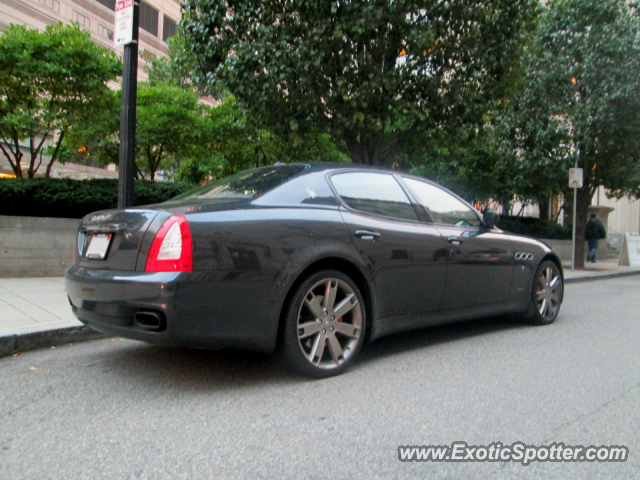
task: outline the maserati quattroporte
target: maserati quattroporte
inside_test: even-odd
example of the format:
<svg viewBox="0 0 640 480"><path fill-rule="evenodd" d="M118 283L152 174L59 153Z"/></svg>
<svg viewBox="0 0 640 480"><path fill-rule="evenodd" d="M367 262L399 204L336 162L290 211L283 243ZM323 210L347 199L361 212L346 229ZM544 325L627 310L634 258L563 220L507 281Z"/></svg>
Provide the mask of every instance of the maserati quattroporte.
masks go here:
<svg viewBox="0 0 640 480"><path fill-rule="evenodd" d="M79 224L75 262L66 273L66 285L72 309L82 322L104 333L152 343L215 348L239 348L278 353L292 369L315 377L337 375L353 364L363 344L388 333L506 313L516 314L534 324L551 324L556 318L563 299L563 275L561 263L551 248L539 240L505 233L495 226L499 216L490 209L481 214L456 195L428 180L392 170L329 164L287 164L249 170L202 186L164 203L128 209L103 211L88 215Z"/></svg>

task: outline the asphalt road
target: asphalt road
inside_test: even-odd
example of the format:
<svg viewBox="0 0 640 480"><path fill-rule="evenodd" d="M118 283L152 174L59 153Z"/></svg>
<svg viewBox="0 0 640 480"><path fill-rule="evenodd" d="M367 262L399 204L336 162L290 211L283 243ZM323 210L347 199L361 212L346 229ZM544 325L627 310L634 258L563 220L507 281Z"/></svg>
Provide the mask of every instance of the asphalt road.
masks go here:
<svg viewBox="0 0 640 480"><path fill-rule="evenodd" d="M363 351L355 368L341 377L318 382L288 374L271 357L254 354L155 347L127 340L109 339L32 352L0 360L0 479L143 479L272 478L276 479L473 478L640 478L640 276L569 285L561 313L554 326L528 327L501 318L437 328L381 339ZM534 445L562 442L567 445L627 445L631 455L626 463L537 463L526 466L516 463L399 463L397 445L446 445L462 440L472 445L521 441Z"/></svg>

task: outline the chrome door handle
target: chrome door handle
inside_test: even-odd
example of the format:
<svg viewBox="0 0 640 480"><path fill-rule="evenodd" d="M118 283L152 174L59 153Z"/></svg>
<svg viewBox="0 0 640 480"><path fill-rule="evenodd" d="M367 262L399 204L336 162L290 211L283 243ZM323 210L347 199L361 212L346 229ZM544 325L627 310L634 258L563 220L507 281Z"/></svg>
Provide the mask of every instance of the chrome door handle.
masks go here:
<svg viewBox="0 0 640 480"><path fill-rule="evenodd" d="M453 237L448 237L448 242L454 245L459 245L463 242L462 241L459 237L451 236Z"/></svg>
<svg viewBox="0 0 640 480"><path fill-rule="evenodd" d="M355 232L356 236L364 240L372 240L376 237L377 237L381 236L381 234L377 232L373 232L364 230L359 230Z"/></svg>

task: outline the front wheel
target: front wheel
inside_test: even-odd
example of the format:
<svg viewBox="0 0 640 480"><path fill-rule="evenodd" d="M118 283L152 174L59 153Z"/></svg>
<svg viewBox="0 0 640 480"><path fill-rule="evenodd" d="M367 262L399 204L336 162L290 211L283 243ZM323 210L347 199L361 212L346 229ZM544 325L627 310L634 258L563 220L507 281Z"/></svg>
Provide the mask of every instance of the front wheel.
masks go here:
<svg viewBox="0 0 640 480"><path fill-rule="evenodd" d="M361 293L353 280L339 271L325 270L311 275L300 284L291 298L284 319L284 328L281 353L288 367L299 373L318 378L325 378L340 374L353 363L363 343L366 326L366 310Z"/></svg>
<svg viewBox="0 0 640 480"><path fill-rule="evenodd" d="M536 272L534 279L531 295L531 304L525 320L536 325L547 325L553 323L558 315L563 298L563 279L557 266L553 261L546 260L541 263Z"/></svg>

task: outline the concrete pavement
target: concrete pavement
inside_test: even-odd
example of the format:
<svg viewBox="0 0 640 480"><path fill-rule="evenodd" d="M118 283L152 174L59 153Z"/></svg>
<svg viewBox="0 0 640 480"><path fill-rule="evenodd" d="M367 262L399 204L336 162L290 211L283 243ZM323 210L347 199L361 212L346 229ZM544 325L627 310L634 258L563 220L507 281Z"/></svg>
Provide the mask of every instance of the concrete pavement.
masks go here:
<svg viewBox="0 0 640 480"><path fill-rule="evenodd" d="M0 278L0 356L41 348L99 338L103 335L90 329L77 320L72 313L66 295L63 277L46 277L44 278ZM571 271L570 265L565 265L565 273L566 283L572 283L624 276L640 274L640 267L620 267L617 259L587 265L583 270Z"/></svg>

